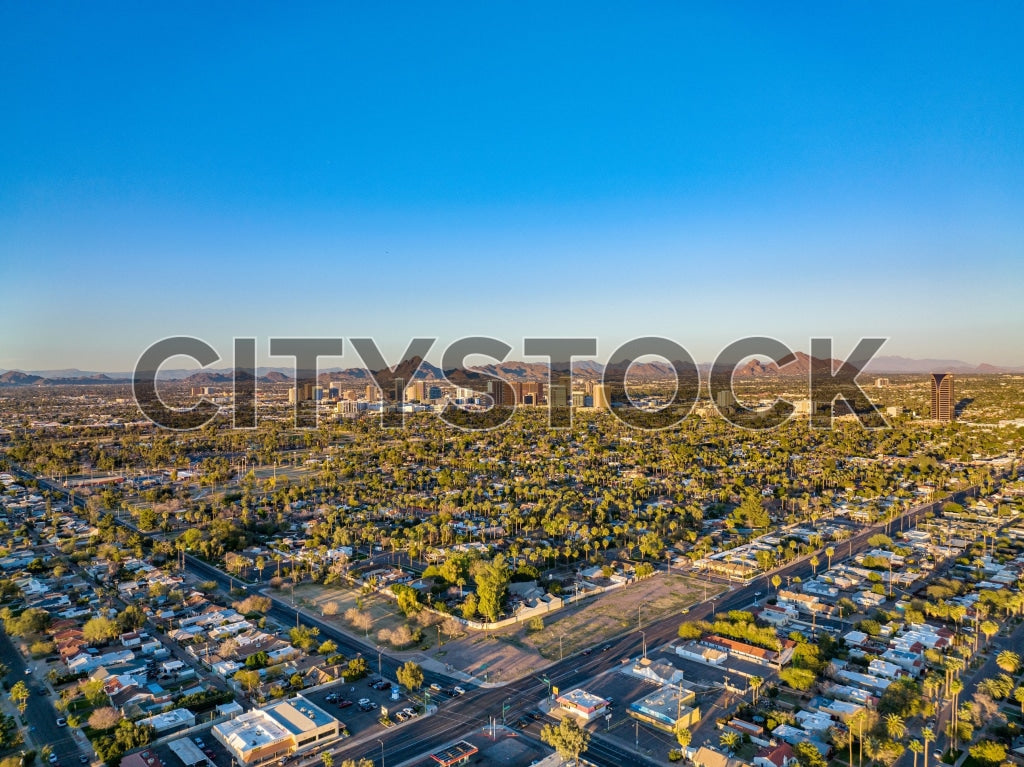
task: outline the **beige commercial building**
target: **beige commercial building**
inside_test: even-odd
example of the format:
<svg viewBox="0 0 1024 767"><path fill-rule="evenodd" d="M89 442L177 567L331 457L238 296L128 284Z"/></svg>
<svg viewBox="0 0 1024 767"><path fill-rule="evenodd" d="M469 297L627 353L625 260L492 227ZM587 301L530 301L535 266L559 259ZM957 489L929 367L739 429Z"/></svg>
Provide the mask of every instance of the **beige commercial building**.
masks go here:
<svg viewBox="0 0 1024 767"><path fill-rule="evenodd" d="M217 739L241 765L258 765L290 754L301 753L319 744L338 738L340 734L339 720L300 695L293 698L277 701L260 709L255 709L228 721L217 724L211 730L213 737Z"/></svg>
<svg viewBox="0 0 1024 767"><path fill-rule="evenodd" d="M595 384L592 389L593 407L605 410L609 410L611 406L610 403L609 386L605 384Z"/></svg>

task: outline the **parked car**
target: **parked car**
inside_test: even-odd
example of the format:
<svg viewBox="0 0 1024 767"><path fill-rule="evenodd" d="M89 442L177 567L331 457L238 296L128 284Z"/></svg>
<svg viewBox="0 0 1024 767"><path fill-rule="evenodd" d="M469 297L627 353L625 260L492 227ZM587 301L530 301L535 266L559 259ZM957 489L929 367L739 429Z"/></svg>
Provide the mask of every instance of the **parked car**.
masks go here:
<svg viewBox="0 0 1024 767"><path fill-rule="evenodd" d="M338 702L338 708L345 708L349 706L353 705L353 701L346 698Z"/></svg>
<svg viewBox="0 0 1024 767"><path fill-rule="evenodd" d="M58 727L62 727L66 726L67 722L65 718L61 717L56 719L56 723Z"/></svg>

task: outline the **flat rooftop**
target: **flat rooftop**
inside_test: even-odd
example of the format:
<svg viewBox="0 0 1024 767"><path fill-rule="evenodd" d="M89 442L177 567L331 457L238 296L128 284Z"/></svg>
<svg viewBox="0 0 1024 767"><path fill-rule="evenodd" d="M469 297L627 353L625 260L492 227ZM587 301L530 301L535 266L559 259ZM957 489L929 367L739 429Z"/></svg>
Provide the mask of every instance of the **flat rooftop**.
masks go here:
<svg viewBox="0 0 1024 767"><path fill-rule="evenodd" d="M467 741L463 740L449 747L431 754L431 758L443 767L448 767L459 763L478 753L477 747Z"/></svg>
<svg viewBox="0 0 1024 767"><path fill-rule="evenodd" d="M195 744L192 740L186 737L170 741L168 745L171 751L188 767L209 761L204 753Z"/></svg>
<svg viewBox="0 0 1024 767"><path fill-rule="evenodd" d="M577 688L559 695L557 699L559 703L569 703L584 709L594 709L608 705L606 700L594 694L587 692L581 688Z"/></svg>
<svg viewBox="0 0 1024 767"><path fill-rule="evenodd" d="M319 707L300 695L288 700L283 700L267 706L262 709L267 715L291 733L296 735L317 729L333 722L335 718Z"/></svg>
<svg viewBox="0 0 1024 767"><path fill-rule="evenodd" d="M694 691L684 688L680 691L674 688L666 687L630 704L629 709L670 724L674 723L679 717L685 717L693 708L685 703L694 699Z"/></svg>
<svg viewBox="0 0 1024 767"><path fill-rule="evenodd" d="M221 734L225 742L233 748L240 752L273 744L290 738L291 733L272 718L263 710L257 709L241 715L231 720L214 725L214 729Z"/></svg>

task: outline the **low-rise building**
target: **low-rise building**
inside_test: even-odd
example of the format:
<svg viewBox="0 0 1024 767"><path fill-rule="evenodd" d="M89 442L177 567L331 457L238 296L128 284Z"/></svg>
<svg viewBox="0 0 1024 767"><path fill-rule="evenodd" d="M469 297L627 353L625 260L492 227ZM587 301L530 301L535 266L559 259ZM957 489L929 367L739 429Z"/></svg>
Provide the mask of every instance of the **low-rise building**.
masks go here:
<svg viewBox="0 0 1024 767"><path fill-rule="evenodd" d="M195 715L187 708L178 708L170 711L156 714L138 721L137 724L152 726L158 735L174 730L195 726Z"/></svg>
<svg viewBox="0 0 1024 767"><path fill-rule="evenodd" d="M556 701L562 709L588 721L595 719L604 714L607 710L608 701L596 695L587 692L580 688L576 688L557 697Z"/></svg>
<svg viewBox="0 0 1024 767"><path fill-rule="evenodd" d="M338 720L305 698L300 695L290 699L277 701L260 709L256 709L214 726L211 731L214 738L218 740L240 764L248 765L269 760L286 754L303 752L326 741L335 739L341 734Z"/></svg>
<svg viewBox="0 0 1024 767"><path fill-rule="evenodd" d="M692 705L696 697L694 691L681 687L666 687L630 704L627 714L632 717L656 728L671 733L680 721L685 727L691 727L699 721L699 709Z"/></svg>

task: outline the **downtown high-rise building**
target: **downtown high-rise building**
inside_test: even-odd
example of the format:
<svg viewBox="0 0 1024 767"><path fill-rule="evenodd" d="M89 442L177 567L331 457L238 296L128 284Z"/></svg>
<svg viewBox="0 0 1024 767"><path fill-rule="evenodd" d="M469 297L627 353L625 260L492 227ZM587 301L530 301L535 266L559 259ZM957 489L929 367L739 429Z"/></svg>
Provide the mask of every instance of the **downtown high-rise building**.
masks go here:
<svg viewBox="0 0 1024 767"><path fill-rule="evenodd" d="M931 415L934 420L941 422L950 422L955 420L954 378L952 373L931 373Z"/></svg>

